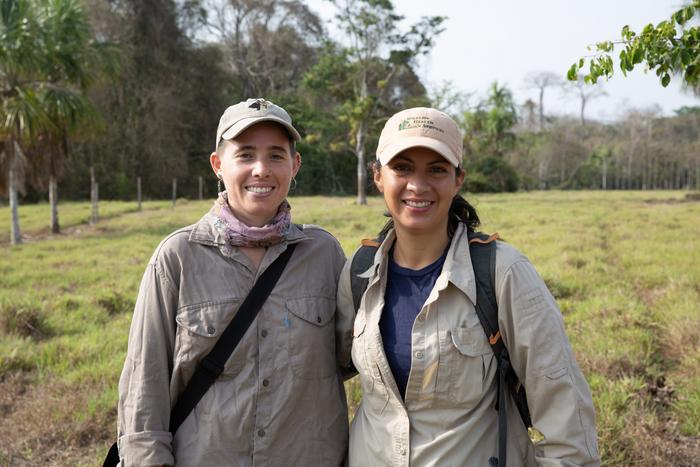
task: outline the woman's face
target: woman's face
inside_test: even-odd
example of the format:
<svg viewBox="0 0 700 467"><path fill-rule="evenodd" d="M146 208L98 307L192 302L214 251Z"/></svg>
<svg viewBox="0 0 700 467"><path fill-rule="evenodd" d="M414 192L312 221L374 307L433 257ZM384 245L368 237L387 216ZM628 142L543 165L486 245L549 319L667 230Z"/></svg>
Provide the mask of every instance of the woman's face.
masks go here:
<svg viewBox="0 0 700 467"><path fill-rule="evenodd" d="M261 226L267 223L276 215L279 206L288 194L291 180L297 173L301 163L301 156L297 153L291 156L290 151L291 147L288 134L280 125L269 122L261 122L250 127L224 145L223 154L212 153L210 161L215 173L219 172L227 192L229 205L238 219L250 226Z"/></svg>
<svg viewBox="0 0 700 467"><path fill-rule="evenodd" d="M443 236L446 232L450 205L454 196L458 193L464 178L463 170L457 175L455 168L439 154L427 148L415 147L406 150L397 155L385 166L374 173L374 180L379 191L383 193L386 204L394 222L395 228L400 232L423 234L433 232Z"/></svg>

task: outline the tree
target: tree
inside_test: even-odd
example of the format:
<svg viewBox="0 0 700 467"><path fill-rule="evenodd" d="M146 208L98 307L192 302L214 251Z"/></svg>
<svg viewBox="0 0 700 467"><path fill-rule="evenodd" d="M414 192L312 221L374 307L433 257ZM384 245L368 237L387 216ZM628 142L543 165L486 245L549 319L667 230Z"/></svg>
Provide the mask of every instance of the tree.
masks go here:
<svg viewBox="0 0 700 467"><path fill-rule="evenodd" d="M69 154L69 136L80 131L84 133L96 128L100 119L93 106L84 93L101 71L114 71L119 60L118 53L112 45L93 41L88 19L80 3L76 0L43 0L36 4L42 20L42 28L48 48L47 55L48 60L44 81L39 85L41 106L47 121L40 129L42 144L32 145L41 152L31 157L39 171L48 167L48 183L52 233L58 233L60 229L58 217L58 178L62 174L65 161Z"/></svg>
<svg viewBox="0 0 700 467"><path fill-rule="evenodd" d="M465 131L465 149L467 157L478 157L486 155L499 157L503 157L506 150L513 147L516 137L512 130L518 120L517 113L511 90L495 82L490 85L488 97L473 110L465 111L462 116L462 125Z"/></svg>
<svg viewBox="0 0 700 467"><path fill-rule="evenodd" d="M586 106L591 100L608 95L607 94L600 84L592 87L587 84L583 76L579 76L577 80L568 83L565 89L568 93L575 95L580 100L580 122L582 126L585 125L585 112Z"/></svg>
<svg viewBox="0 0 700 467"><path fill-rule="evenodd" d="M560 87L563 83L563 79L558 75L552 72L544 71L540 71L538 72L532 72L525 76L525 84L528 89L537 89L539 98L538 103L538 114L539 130L541 133L544 129L544 96L546 88L551 87Z"/></svg>
<svg viewBox="0 0 700 467"><path fill-rule="evenodd" d="M350 128L351 138L354 142L354 152L357 159L357 204L366 204L366 187L367 179L365 155L366 143L371 118L380 101L378 93L389 84L394 75L411 67L416 58L429 52L432 47L435 37L443 31L441 25L445 18L440 16L424 17L404 33L397 33L399 23L404 18L395 12L391 0L329 0L337 9L336 20L340 28L346 35L347 44L346 53L350 63L348 68L352 85L352 93L342 106L342 113Z"/></svg>
<svg viewBox="0 0 700 467"><path fill-rule="evenodd" d="M700 26L688 26L692 19L700 13L700 0L692 0L687 5L673 13L669 19L660 22L656 26L649 24L638 34L626 25L621 29L621 40L600 42L595 45L597 55L589 59L581 58L569 68L567 76L570 81L577 81L579 73L588 61L588 72L584 77L585 82L595 84L601 76L609 79L615 73L611 54L618 45L624 47L619 56L619 67L624 76L642 62L659 77L661 84L665 87L670 83L672 74L680 75L683 82L691 87L697 88L700 84Z"/></svg>
<svg viewBox="0 0 700 467"><path fill-rule="evenodd" d="M22 242L18 213L18 191L21 181L18 176L21 169L20 144L36 132L38 126L46 122L46 117L41 107L36 87L36 79L41 77L49 62L44 45L41 41L43 34L40 21L33 3L28 0L0 0L0 95L2 99L0 106L0 139L4 142L5 154L3 165L11 214L11 244L16 245Z"/></svg>

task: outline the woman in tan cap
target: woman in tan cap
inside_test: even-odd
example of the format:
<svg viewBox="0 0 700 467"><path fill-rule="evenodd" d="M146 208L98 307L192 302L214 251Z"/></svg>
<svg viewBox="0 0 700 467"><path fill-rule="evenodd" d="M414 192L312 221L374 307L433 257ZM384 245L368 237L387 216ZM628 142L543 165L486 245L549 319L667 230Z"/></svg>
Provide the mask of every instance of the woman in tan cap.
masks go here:
<svg viewBox="0 0 700 467"><path fill-rule="evenodd" d="M589 388L574 359L556 303L529 261L513 247L487 236L473 233L480 221L475 210L459 193L465 175L462 166L462 138L456 123L444 113L431 108L411 108L390 117L380 136L373 180L385 199L390 219L374 245L365 243L344 266L338 290L338 305L343 313L357 311L353 332L352 361L360 376L363 398L350 427L349 466L557 466L598 466L594 412ZM531 423L544 437L536 443L531 442L526 426Z"/></svg>
<svg viewBox="0 0 700 467"><path fill-rule="evenodd" d="M286 198L302 160L294 145L300 137L285 109L263 99L251 99L226 108L217 130L215 151L210 158L212 169L224 187L211 210L195 224L172 233L159 245L146 268L132 320L127 356L119 384L118 443L121 465L246 466L341 466L346 456L348 428L344 389L336 361L336 325L351 326L353 313L345 318L336 315L336 285L345 257L336 239L317 226L292 224L291 209ZM254 312L247 328L239 320L254 284L270 284L268 272L276 268L282 258L288 259L277 282L262 303L249 308ZM223 341L227 347L237 336L242 338L229 356L209 353Z"/></svg>

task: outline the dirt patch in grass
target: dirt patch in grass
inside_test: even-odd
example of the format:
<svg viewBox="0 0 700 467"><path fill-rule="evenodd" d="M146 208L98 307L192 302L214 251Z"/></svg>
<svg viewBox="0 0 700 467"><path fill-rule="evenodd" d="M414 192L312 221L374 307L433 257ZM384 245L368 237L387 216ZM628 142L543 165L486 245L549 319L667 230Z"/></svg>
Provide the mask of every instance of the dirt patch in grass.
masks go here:
<svg viewBox="0 0 700 467"><path fill-rule="evenodd" d="M114 435L114 411L83 420L79 420L78 414L83 412L88 397L95 392L95 388L68 387L62 384L47 383L35 386L30 375L17 373L6 377L0 384L0 408L2 415L0 430L0 464L9 466L24 465L48 465L73 466L90 459L92 453L103 448Z"/></svg>
<svg viewBox="0 0 700 467"><path fill-rule="evenodd" d="M676 423L669 421L665 422L636 414L629 419L625 429L621 434L620 441L627 453L624 465L690 467L697 467L700 456L700 438L684 436L677 432Z"/></svg>
<svg viewBox="0 0 700 467"><path fill-rule="evenodd" d="M585 370L603 375L608 379L618 379L635 376L645 376L647 370L641 362L633 362L625 358L614 359L606 358L585 357L578 354L577 359Z"/></svg>

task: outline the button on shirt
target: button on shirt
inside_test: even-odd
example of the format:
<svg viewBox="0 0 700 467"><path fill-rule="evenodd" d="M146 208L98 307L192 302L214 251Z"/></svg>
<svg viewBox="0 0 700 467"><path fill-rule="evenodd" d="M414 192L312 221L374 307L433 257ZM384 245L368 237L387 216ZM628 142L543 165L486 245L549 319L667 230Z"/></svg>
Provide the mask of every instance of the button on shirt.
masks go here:
<svg viewBox="0 0 700 467"><path fill-rule="evenodd" d="M440 274L447 254L448 249L433 263L418 270L401 267L393 260L393 247L389 254L389 264L384 308L379 324L387 360L391 369L402 397L404 397L411 367L411 345L413 325ZM422 352L416 351L415 358L422 358Z"/></svg>

